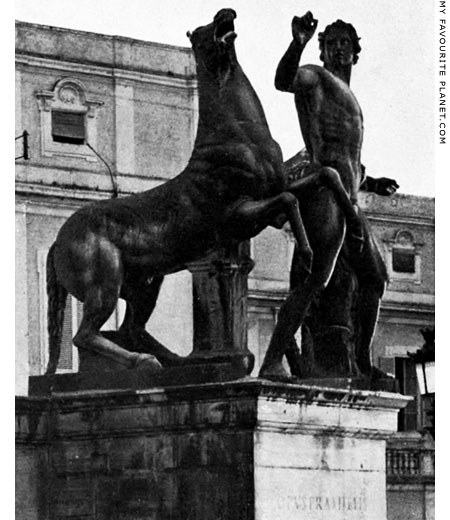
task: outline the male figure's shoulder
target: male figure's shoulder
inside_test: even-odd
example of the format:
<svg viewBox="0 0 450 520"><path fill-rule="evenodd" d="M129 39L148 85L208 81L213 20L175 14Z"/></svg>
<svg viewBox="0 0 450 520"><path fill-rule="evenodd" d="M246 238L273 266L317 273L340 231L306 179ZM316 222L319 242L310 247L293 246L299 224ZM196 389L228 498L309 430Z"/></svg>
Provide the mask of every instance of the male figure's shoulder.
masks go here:
<svg viewBox="0 0 450 520"><path fill-rule="evenodd" d="M308 65L303 65L298 68L295 80L296 87L306 89L314 87L325 82L333 82L337 81L337 78L322 66L311 64L306 64Z"/></svg>

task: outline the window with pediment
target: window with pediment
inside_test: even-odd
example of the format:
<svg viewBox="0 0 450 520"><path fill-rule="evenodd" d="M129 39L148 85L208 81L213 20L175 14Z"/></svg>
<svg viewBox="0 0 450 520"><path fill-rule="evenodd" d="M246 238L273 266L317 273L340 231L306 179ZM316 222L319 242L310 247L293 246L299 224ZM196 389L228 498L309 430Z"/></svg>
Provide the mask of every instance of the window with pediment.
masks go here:
<svg viewBox="0 0 450 520"><path fill-rule="evenodd" d="M423 245L415 240L413 234L408 230L400 230L396 232L393 240L389 240L385 242L387 247L387 264L390 281L401 281L417 283L421 283L421 260L420 251Z"/></svg>
<svg viewBox="0 0 450 520"><path fill-rule="evenodd" d="M86 89L82 82L73 78L64 78L56 82L52 91L39 91L35 93L40 112L41 130L41 152L43 156L50 156L59 155L83 158L89 161L96 161L91 151L86 145L87 142L95 148L97 143L97 129L98 109L103 103L87 95Z"/></svg>

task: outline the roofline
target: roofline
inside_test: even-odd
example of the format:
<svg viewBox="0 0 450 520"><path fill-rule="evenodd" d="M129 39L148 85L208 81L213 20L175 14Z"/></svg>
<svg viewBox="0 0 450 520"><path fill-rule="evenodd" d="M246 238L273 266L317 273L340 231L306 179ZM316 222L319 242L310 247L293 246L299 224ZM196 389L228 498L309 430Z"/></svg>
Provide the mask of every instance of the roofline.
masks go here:
<svg viewBox="0 0 450 520"><path fill-rule="evenodd" d="M112 35L90 31L67 28L35 23L27 22L19 20L15 20L15 25L27 26L32 27L60 32L67 32L77 34L87 34L95 36L100 36L106 39L115 40L120 40L130 42L136 42L142 44L151 45L152 47L156 46L162 48L168 48L188 53L192 53L192 49L190 47L186 47L170 44L166 44L164 43L138 39L117 35Z"/></svg>

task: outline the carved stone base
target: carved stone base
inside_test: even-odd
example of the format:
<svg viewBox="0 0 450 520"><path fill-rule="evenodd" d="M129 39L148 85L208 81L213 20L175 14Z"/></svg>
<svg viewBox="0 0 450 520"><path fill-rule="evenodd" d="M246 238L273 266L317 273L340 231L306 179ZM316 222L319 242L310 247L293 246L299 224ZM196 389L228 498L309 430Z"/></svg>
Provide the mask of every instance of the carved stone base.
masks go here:
<svg viewBox="0 0 450 520"><path fill-rule="evenodd" d="M91 520L131 519L136 520L293 520L301 519L341 520L353 518L360 520L385 520L386 514L385 439L396 430L398 409L405 405L408 398L394 394L282 384L248 378L229 383L142 389L138 391L104 391L55 394L49 398L17 398L17 518L33 518L37 520L80 518Z"/></svg>
<svg viewBox="0 0 450 520"><path fill-rule="evenodd" d="M49 396L55 394L85 391L139 391L154 387L164 387L223 382L243 378L247 373L245 368L231 363L211 363L165 368L158 373L151 369L142 368L132 369L119 369L103 371L82 371L77 373L35 376L29 377L29 396Z"/></svg>
<svg viewBox="0 0 450 520"><path fill-rule="evenodd" d="M297 383L320 387L326 387L353 390L364 390L390 392L394 393L398 391L398 381L393 378L382 378L374 379L363 377L338 377L332 378L308 378L300 381L297 379Z"/></svg>
<svg viewBox="0 0 450 520"><path fill-rule="evenodd" d="M171 381L163 374L181 374L186 371L186 376L181 378L187 383L208 382L203 379L198 379L195 374L198 370L205 375L209 372L213 378L210 382L233 380L249 374L254 366L254 355L246 349L237 350L227 349L215 349L209 352L201 351L194 351L186 357L180 356L172 352L146 332L140 334L138 338L133 338L121 331L103 331L103 335L126 350L133 352L145 353L154 355L163 366L162 374L158 375L158 380ZM98 380L109 380L101 375L107 372L133 373L138 369L142 374L142 368L125 370L123 365L102 355L83 349L79 349L79 373L85 381L94 374ZM217 373L224 370L223 376L219 378ZM150 377L147 383L153 381ZM174 370L177 366L180 370Z"/></svg>

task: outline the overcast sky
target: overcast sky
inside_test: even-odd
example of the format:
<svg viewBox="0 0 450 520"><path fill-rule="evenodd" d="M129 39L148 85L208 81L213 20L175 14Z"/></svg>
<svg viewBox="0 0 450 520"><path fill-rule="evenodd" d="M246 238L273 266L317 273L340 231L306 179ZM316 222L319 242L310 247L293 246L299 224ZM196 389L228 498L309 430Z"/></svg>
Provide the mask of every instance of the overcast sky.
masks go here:
<svg viewBox="0 0 450 520"><path fill-rule="evenodd" d="M303 147L293 96L276 91L273 85L274 74L278 62L291 40L290 23L293 15L301 15L310 9L319 21L318 32L338 18L353 24L361 38L362 50L359 61L353 70L351 86L361 105L366 123L362 159L369 175L396 177L403 193L434 196L434 36L434 2L430 0L308 0L192 0L186 2L172 0L16 0L16 19L24 21L184 46L190 46L185 32L209 23L221 7L233 7L238 14L235 27L238 37L236 47L239 61L261 99L273 136L281 145L286 160ZM316 33L303 54L302 63L320 63Z"/></svg>

